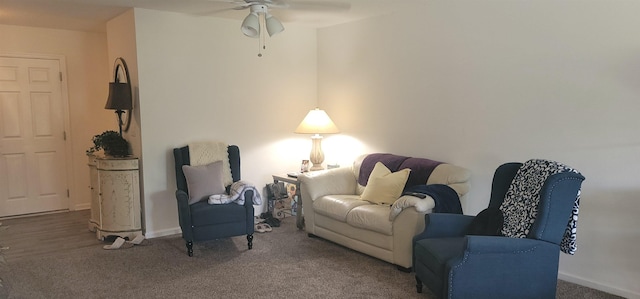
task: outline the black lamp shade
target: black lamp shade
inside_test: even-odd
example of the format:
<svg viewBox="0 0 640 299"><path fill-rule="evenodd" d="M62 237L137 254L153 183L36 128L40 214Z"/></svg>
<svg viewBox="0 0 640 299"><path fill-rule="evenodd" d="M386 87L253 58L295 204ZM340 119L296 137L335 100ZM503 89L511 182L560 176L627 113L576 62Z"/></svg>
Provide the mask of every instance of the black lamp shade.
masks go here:
<svg viewBox="0 0 640 299"><path fill-rule="evenodd" d="M129 83L111 82L109 85L109 93L107 102L104 109L119 110L132 110L132 95L131 88Z"/></svg>

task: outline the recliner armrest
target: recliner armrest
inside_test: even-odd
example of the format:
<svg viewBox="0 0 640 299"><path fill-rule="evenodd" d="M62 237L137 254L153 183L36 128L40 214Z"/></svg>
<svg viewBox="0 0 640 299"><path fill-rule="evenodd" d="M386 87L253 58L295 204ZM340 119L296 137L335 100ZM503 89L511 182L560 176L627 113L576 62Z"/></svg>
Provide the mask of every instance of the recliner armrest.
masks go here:
<svg viewBox="0 0 640 299"><path fill-rule="evenodd" d="M176 190L176 196L178 208L179 222L183 235L184 239L192 239L190 227L192 226L191 221L191 213L188 201L190 196L184 191L180 190Z"/></svg>
<svg viewBox="0 0 640 299"><path fill-rule="evenodd" d="M252 190L246 190L244 193L244 207L246 211L246 222L247 234L253 234L254 232L254 205L253 201L254 191ZM235 203L230 203L233 204Z"/></svg>
<svg viewBox="0 0 640 299"><path fill-rule="evenodd" d="M436 238L457 237L464 236L469 225L475 217L473 216L459 214L437 213L431 213L429 214L425 214L425 227L424 231L414 237L414 242L426 238Z"/></svg>
<svg viewBox="0 0 640 299"><path fill-rule="evenodd" d="M535 239L521 238L515 238L500 236L479 236L474 235L470 236L466 236L467 240L466 250L472 252L483 253L500 253L504 254L513 253L523 253L534 250L538 247L545 247L551 245L557 248L557 245L547 242Z"/></svg>
<svg viewBox="0 0 640 299"><path fill-rule="evenodd" d="M467 243L464 254L447 262L447 272L450 277L445 297L451 298L555 298L558 266L559 245L534 239L501 237L497 236L466 236ZM485 275L488 273L499 273L495 275Z"/></svg>
<svg viewBox="0 0 640 299"><path fill-rule="evenodd" d="M244 193L245 202L244 200L244 206L252 206L252 208L254 204L252 198L253 200L254 193L253 195L254 191L252 190L245 190Z"/></svg>

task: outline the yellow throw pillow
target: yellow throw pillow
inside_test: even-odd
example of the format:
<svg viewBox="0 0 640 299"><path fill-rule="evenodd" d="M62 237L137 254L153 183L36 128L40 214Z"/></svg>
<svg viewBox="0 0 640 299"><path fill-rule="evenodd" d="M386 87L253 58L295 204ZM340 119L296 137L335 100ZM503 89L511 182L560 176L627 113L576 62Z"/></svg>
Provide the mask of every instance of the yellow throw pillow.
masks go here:
<svg viewBox="0 0 640 299"><path fill-rule="evenodd" d="M374 167L361 198L363 200L378 204L385 204L392 205L401 195L407 180L410 172L410 168L403 169L393 173L381 162L377 162Z"/></svg>

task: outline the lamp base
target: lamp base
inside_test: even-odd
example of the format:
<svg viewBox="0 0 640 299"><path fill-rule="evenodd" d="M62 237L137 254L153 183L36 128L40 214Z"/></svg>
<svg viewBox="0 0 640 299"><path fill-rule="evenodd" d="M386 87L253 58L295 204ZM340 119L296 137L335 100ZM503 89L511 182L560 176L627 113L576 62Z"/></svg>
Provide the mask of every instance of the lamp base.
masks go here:
<svg viewBox="0 0 640 299"><path fill-rule="evenodd" d="M310 169L310 171L313 171L324 170L324 166L323 168L321 164L317 165L314 164Z"/></svg>
<svg viewBox="0 0 640 299"><path fill-rule="evenodd" d="M323 169L322 164L324 160L324 154L321 147L322 136L318 135L320 134L316 134L310 138L312 138L312 146L310 156L310 161L311 161L313 165L310 169L310 171L324 170Z"/></svg>

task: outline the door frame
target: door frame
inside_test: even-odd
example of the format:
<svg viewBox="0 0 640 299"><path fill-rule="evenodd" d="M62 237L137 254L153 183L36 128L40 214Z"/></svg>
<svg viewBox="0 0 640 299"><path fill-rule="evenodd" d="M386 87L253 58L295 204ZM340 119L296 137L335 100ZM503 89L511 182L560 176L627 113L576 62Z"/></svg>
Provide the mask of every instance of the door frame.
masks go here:
<svg viewBox="0 0 640 299"><path fill-rule="evenodd" d="M72 136L70 128L70 121L69 104L67 80L66 59L65 55L53 54L25 53L5 52L0 51L0 57L12 58L35 59L57 60L59 63L59 68L61 75L60 85L63 115L63 122L65 133L65 138L64 143L66 160L65 171L67 179L67 187L68 191L67 202L67 209L71 211L75 210L75 200L73 200L72 191L76 189L75 182L73 179L73 168L74 162L72 150Z"/></svg>

